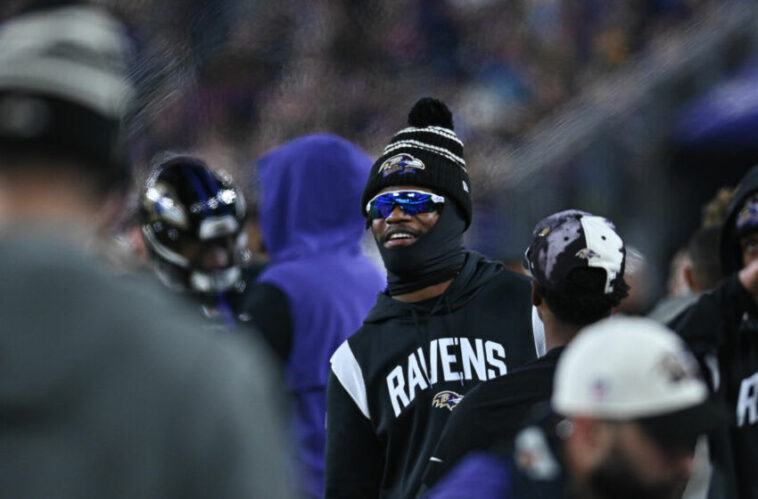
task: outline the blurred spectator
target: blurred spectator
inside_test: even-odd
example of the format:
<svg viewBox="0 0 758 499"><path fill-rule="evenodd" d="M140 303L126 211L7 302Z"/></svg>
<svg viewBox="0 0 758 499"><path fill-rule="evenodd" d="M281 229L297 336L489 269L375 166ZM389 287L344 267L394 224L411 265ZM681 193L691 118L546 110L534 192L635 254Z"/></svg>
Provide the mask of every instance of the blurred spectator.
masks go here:
<svg viewBox="0 0 758 499"><path fill-rule="evenodd" d="M717 286L722 277L719 256L719 236L721 229L720 225L703 227L697 230L690 239L686 249L684 263L675 269L672 261L672 275L679 275L684 283L685 291L677 293L670 291L668 296L663 300L650 312L649 317L666 324L674 320L688 307L696 301L700 294Z"/></svg>
<svg viewBox="0 0 758 499"><path fill-rule="evenodd" d="M648 315L652 318L668 324L675 320L687 307L695 302L701 293L715 287L723 276L720 266L718 241L721 225L727 213L735 189L723 186L701 209L701 227L690 238L687 245L675 254L670 264L666 295L656 305Z"/></svg>
<svg viewBox="0 0 758 499"><path fill-rule="evenodd" d="M719 236L721 225L703 227L694 233L688 245L688 252L690 256L691 264L684 269L685 279L692 294L698 294L715 288L723 277L722 271L719 259Z"/></svg>
<svg viewBox="0 0 758 499"><path fill-rule="evenodd" d="M72 6L33 11L5 23L0 32L0 269L0 311L2 318L0 385L0 486L3 496L25 498L191 498L290 497L279 411L279 384L259 346L238 339L213 337L200 331L190 311L151 282L135 276L118 277L92 253L92 243L113 215L129 177L122 151L117 147L120 124L132 98L133 88L125 76L128 60L123 26L105 11L94 7Z"/></svg>

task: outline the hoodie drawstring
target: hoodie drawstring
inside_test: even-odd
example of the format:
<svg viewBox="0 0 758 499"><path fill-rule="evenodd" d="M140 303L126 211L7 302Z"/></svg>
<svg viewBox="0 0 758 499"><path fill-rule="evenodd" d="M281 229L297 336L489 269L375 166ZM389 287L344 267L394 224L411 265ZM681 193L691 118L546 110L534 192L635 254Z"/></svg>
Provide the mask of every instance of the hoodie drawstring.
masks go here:
<svg viewBox="0 0 758 499"><path fill-rule="evenodd" d="M428 335L423 335L421 330L421 326L416 308L411 308L411 314L414 324L414 329L418 343L421 348L420 355L426 357L424 350L425 348L424 336L425 336L428 341ZM427 384L430 388L434 386L430 379L428 372L431 366L424 357L421 371ZM418 354L417 350L414 355ZM419 363L422 359L418 359Z"/></svg>
<svg viewBox="0 0 758 499"><path fill-rule="evenodd" d="M447 331L451 333L451 337L456 338L457 354L459 360L458 371L459 379L462 387L464 384L464 374L462 369L463 359L462 348L460 338L456 335L454 333L452 325L452 308L447 294L443 294L446 313L444 317L444 321Z"/></svg>
<svg viewBox="0 0 758 499"><path fill-rule="evenodd" d="M461 386L464 386L464 375L462 367L463 359L461 342L459 338L453 334L452 317L452 307L447 293L443 293L429 312L430 318L443 304L445 311L443 315L443 321L446 330L452 338L456 339L457 352L457 356L459 360L458 373ZM423 362L421 371L425 380L430 388L434 386L427 371L432 368L431 363L431 358L426 359L425 347L431 344L428 333L423 335L418 313L415 308L410 308L411 314L414 324L414 329L418 343L421 348L420 355L424 356ZM418 353L414 351L414 355Z"/></svg>

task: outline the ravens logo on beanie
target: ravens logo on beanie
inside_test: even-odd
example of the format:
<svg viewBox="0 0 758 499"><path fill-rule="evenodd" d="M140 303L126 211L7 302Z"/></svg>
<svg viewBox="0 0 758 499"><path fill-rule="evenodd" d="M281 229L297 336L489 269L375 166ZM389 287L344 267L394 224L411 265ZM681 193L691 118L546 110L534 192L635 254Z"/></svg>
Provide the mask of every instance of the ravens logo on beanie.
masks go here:
<svg viewBox="0 0 758 499"><path fill-rule="evenodd" d="M444 103L436 99L427 97L419 100L410 111L408 118L408 126L396 133L372 167L369 178L362 197L362 208L379 191L387 187L398 185L411 185L429 188L434 192L445 196L457 204L466 221L466 229L470 225L472 216L472 201L470 191L470 182L465 163L463 144L454 131L452 114Z"/></svg>

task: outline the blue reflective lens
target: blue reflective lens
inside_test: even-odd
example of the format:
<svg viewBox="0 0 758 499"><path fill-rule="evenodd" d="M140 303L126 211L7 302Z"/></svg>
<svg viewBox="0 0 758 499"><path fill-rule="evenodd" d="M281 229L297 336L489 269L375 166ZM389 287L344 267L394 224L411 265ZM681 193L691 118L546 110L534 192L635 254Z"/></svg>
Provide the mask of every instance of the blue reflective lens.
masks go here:
<svg viewBox="0 0 758 499"><path fill-rule="evenodd" d="M421 213L427 213L437 210L437 204L444 204L444 197L435 194L418 191L393 191L380 194L373 198L367 205L366 210L370 218L386 218L390 216L395 206L399 206L404 213L408 215L415 215Z"/></svg>

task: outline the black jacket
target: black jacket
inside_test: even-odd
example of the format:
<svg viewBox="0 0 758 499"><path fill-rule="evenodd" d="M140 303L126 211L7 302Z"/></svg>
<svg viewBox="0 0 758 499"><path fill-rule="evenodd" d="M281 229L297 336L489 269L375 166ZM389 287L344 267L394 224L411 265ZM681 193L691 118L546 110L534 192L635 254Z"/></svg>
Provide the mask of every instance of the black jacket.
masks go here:
<svg viewBox="0 0 758 499"><path fill-rule="evenodd" d="M754 477L758 466L758 310L755 299L742 286L736 273L742 267L739 243L734 230L737 214L748 197L758 191L758 167L754 167L744 178L732 203L722 229L720 251L723 270L729 277L713 291L705 294L683 315L670 324L688 343L703 365L717 396L726 403L730 425L711 439L715 473L714 487L722 488L723 497L738 497L742 499L758 499L758 480Z"/></svg>
<svg viewBox="0 0 758 499"><path fill-rule="evenodd" d="M332 358L332 369L328 390L327 413L326 497L413 497L417 492L430 455L453 408L468 391L482 381L495 378L535 358L537 349L531 325L530 287L528 279L506 271L503 266L474 253L468 253L464 267L445 293L434 299L414 304L402 303L382 293L361 329L340 347Z"/></svg>
<svg viewBox="0 0 758 499"><path fill-rule="evenodd" d="M556 365L564 347L550 349L546 355L515 370L506 376L481 384L470 391L451 414L436 448L430 460L424 478L424 487L431 487L466 454L473 451L490 449L495 442L509 442L525 422L525 418L536 404L548 401L552 393L553 381Z"/></svg>
<svg viewBox="0 0 758 499"><path fill-rule="evenodd" d="M263 262L252 262L242 267L242 278L239 287L210 295L202 294L191 294L200 304L206 330L214 332L235 332L263 339L264 343L281 363L281 365L286 365L292 347L293 331L292 319L289 302L282 290L270 284L256 281L267 265Z"/></svg>
<svg viewBox="0 0 758 499"><path fill-rule="evenodd" d="M428 499L474 498L483 499L570 499L574 497L568 484L567 472L563 457L563 440L556 434L564 419L551 411L548 403L536 405L530 412L525 423L512 438L506 441L499 441L487 452L472 452L455 465L450 472L421 497Z"/></svg>

